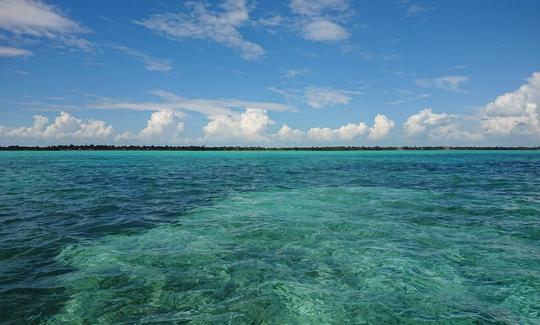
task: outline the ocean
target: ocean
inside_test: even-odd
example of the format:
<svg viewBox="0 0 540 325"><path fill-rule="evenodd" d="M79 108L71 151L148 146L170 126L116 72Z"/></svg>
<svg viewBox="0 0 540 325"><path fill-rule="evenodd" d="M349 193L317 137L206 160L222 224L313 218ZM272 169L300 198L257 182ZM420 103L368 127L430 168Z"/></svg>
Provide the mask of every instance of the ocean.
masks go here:
<svg viewBox="0 0 540 325"><path fill-rule="evenodd" d="M540 324L540 151L377 151L329 152L287 151L265 152L171 152L70 151L64 152L0 152L0 324L109 324L136 323L253 324Z"/></svg>

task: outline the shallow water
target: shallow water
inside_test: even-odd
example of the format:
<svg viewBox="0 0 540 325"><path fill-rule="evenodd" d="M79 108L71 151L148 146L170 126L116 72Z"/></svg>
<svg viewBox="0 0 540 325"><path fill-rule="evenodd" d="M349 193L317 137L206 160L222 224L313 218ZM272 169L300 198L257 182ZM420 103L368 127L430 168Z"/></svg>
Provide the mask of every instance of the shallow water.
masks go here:
<svg viewBox="0 0 540 325"><path fill-rule="evenodd" d="M536 324L540 322L540 152L481 152L0 152L0 321L18 323L131 323L135 322L305 324L425 324Z"/></svg>

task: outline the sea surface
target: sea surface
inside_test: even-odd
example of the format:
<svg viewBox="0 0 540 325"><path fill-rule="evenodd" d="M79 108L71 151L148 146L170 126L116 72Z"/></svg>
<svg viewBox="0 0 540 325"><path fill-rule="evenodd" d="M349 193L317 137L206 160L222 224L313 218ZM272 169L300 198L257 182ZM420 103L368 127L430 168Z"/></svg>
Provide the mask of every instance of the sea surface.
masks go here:
<svg viewBox="0 0 540 325"><path fill-rule="evenodd" d="M0 152L0 324L130 324L134 323L249 324L540 324L540 151L386 151L378 152Z"/></svg>

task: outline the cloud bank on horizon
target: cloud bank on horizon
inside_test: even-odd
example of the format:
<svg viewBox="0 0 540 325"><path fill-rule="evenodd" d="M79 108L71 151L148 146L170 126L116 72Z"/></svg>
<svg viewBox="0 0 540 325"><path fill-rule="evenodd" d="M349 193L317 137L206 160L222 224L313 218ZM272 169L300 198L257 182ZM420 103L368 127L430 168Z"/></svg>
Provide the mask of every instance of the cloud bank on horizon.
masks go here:
<svg viewBox="0 0 540 325"><path fill-rule="evenodd" d="M74 3L58 0L0 0L0 104L0 145L21 144L33 145L98 143L103 144L315 145L540 145L540 43L534 30L540 30L540 22L534 13L540 12L540 2L502 0L497 7L489 8L463 1L448 4L414 0L373 3L349 0L293 0L285 2L265 3L245 0L195 1L177 4L148 2L127 8L118 2ZM452 20L459 13L463 22L457 28ZM514 16L521 20L511 23ZM480 25L492 28L474 28Z"/></svg>

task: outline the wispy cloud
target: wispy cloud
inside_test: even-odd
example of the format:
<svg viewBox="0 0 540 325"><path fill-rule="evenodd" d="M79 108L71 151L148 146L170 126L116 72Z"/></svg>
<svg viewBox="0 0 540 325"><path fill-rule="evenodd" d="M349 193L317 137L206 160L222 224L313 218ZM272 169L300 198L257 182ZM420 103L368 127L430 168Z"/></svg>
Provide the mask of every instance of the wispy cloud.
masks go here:
<svg viewBox="0 0 540 325"><path fill-rule="evenodd" d="M359 95L363 92L347 90L335 89L324 87L316 87L312 86L305 89L304 96L306 103L310 106L314 108L321 108L330 106L334 106L339 104L344 105L348 104L354 95Z"/></svg>
<svg viewBox="0 0 540 325"><path fill-rule="evenodd" d="M306 103L310 106L317 109L327 107L338 105L345 105L349 104L353 96L362 95L362 91L338 89L327 87L308 86L303 89L270 87L267 87L267 89L288 99L293 99L302 101Z"/></svg>
<svg viewBox="0 0 540 325"><path fill-rule="evenodd" d="M340 47L344 53L356 55L363 59L367 61L372 60L391 61L396 60L400 58L400 56L396 54L382 54L370 52L365 50L361 47L356 45L350 44L341 44Z"/></svg>
<svg viewBox="0 0 540 325"><path fill-rule="evenodd" d="M289 70L285 70L281 77L285 79L291 79L308 74L311 71L308 69L287 69Z"/></svg>
<svg viewBox="0 0 540 325"><path fill-rule="evenodd" d="M242 110L249 108L261 109L271 111L289 111L294 110L292 106L279 103L269 102L248 101L236 99L214 99L192 98L185 98L164 90L155 90L150 93L154 95L161 100L153 102L129 101L119 100L111 98L101 97L96 102L89 104L89 107L101 109L121 109L141 111L154 111L168 109L178 111L183 111L200 113L209 116L225 115L234 113L235 111Z"/></svg>
<svg viewBox="0 0 540 325"><path fill-rule="evenodd" d="M267 87L267 89L287 99L297 99L300 97L301 91L297 89L289 88L282 88L270 86L271 87Z"/></svg>
<svg viewBox="0 0 540 325"><path fill-rule="evenodd" d="M467 91L461 88L462 85L469 82L470 78L466 76L451 75L449 76L445 76L434 78L424 78L415 80L415 84L420 87L427 88L435 88L458 93L466 93Z"/></svg>
<svg viewBox="0 0 540 325"><path fill-rule="evenodd" d="M239 29L249 22L249 11L245 0L225 0L219 5L220 11L214 11L208 8L206 4L199 2L187 2L186 5L190 11L188 14L184 13L172 13L154 14L145 19L133 21L134 22L168 38L176 40L195 39L204 39L212 41L237 50L244 59L249 60L254 60L263 56L265 52L261 46L244 38Z"/></svg>
<svg viewBox="0 0 540 325"><path fill-rule="evenodd" d="M75 35L89 32L89 29L83 27L78 23L71 19L58 8L38 0L0 0L0 28L18 36L42 37L58 41L65 46L77 48L86 51L91 52L95 50L94 45L85 39L81 38Z"/></svg>
<svg viewBox="0 0 540 325"><path fill-rule="evenodd" d="M23 49L17 48L12 47L0 46L0 57L28 57L34 55L31 51Z"/></svg>
<svg viewBox="0 0 540 325"><path fill-rule="evenodd" d="M396 1L396 4L405 11L404 17L408 18L409 17L419 16L420 15L430 11L434 10L434 7L428 7L420 2L409 0L398 0L400 1Z"/></svg>
<svg viewBox="0 0 540 325"><path fill-rule="evenodd" d="M391 102L385 103L388 105L399 105L408 103L413 102L419 100L425 99L431 97L431 94L416 94L416 96L413 92L412 94L408 95L408 97L400 99Z"/></svg>
<svg viewBox="0 0 540 325"><path fill-rule="evenodd" d="M151 71L166 72L172 70L172 65L170 60L164 59L158 59L150 56L138 50L130 48L125 46L117 45L111 45L112 48L126 55L130 56L143 62L145 69Z"/></svg>
<svg viewBox="0 0 540 325"><path fill-rule="evenodd" d="M339 23L340 18L348 11L350 12L349 2L345 0L292 0L289 5L290 9L296 15L297 24L300 30L300 34L304 39L321 42L333 42L347 39L350 35L349 31Z"/></svg>
<svg viewBox="0 0 540 325"><path fill-rule="evenodd" d="M30 75L31 73L27 71L21 70L13 70L13 72L19 75Z"/></svg>
<svg viewBox="0 0 540 325"><path fill-rule="evenodd" d="M335 41L347 39L350 36L346 29L339 25L329 20L323 18L319 18L319 19L311 21L307 23L303 26L302 35L305 39L315 41Z"/></svg>
<svg viewBox="0 0 540 325"><path fill-rule="evenodd" d="M536 140L540 134L540 72L535 72L527 81L517 89L499 96L479 110L479 114L475 116L467 116L444 113L434 113L431 108L426 108L415 114L409 116L404 125L404 133L409 136L427 135L430 139L459 141L468 140L480 140L490 138L500 139L504 137L514 136L531 137ZM465 121L469 123L469 127L465 126Z"/></svg>

